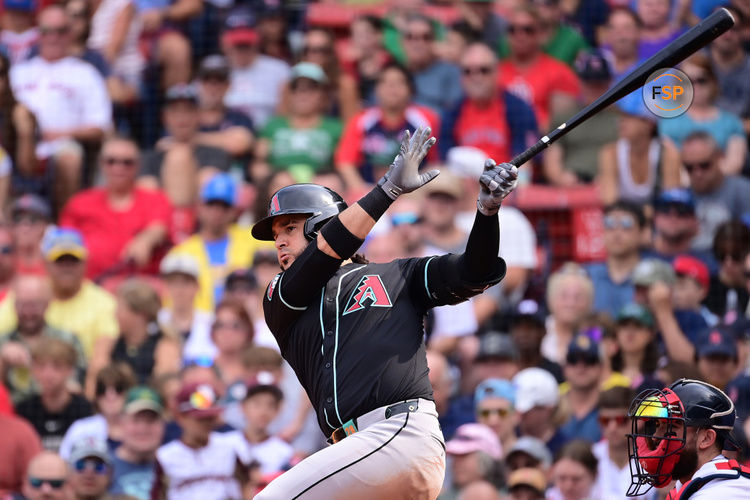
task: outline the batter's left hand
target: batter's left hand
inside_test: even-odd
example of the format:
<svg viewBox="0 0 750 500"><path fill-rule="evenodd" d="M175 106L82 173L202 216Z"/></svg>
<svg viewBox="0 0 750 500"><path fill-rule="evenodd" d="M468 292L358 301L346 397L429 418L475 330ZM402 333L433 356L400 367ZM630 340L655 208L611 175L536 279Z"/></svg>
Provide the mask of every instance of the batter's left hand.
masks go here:
<svg viewBox="0 0 750 500"><path fill-rule="evenodd" d="M480 212L485 215L493 215L497 213L502 201L516 188L518 180L518 171L517 167L510 163L504 163L497 165L493 159L486 159L484 167L484 171L479 180L481 188L477 202L477 207Z"/></svg>
<svg viewBox="0 0 750 500"><path fill-rule="evenodd" d="M432 130L428 127L419 127L412 136L407 129L401 144L400 152L391 165L388 171L378 184L393 201L402 194L411 192L431 181L439 174L439 170L433 170L422 173L418 172L420 164L437 140L430 136Z"/></svg>

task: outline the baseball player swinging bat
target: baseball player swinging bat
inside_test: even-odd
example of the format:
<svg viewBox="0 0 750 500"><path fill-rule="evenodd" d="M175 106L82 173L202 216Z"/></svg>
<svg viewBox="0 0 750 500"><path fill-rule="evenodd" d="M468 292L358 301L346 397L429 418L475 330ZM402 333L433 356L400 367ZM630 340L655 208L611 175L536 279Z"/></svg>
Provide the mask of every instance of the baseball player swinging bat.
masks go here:
<svg viewBox="0 0 750 500"><path fill-rule="evenodd" d="M659 68L672 67L708 44L733 26L736 21L728 10L722 8L717 10L688 31L638 66L613 87L604 93L599 98L579 112L568 121L563 123L532 146L512 159L509 163L519 167L527 162L547 147L595 114L644 85L651 74Z"/></svg>

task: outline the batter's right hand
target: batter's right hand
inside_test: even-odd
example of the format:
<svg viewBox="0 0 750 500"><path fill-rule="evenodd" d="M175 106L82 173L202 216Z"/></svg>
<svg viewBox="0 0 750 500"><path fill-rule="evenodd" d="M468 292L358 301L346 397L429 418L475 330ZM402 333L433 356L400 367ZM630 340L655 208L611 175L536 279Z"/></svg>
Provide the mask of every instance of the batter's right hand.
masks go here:
<svg viewBox="0 0 750 500"><path fill-rule="evenodd" d="M388 171L378 183L390 198L394 200L402 194L414 191L432 180L439 174L439 170L433 170L422 173L418 172L420 164L437 140L430 136L432 130L428 127L419 127L412 137L407 129L400 147L400 152L391 165Z"/></svg>
<svg viewBox="0 0 750 500"><path fill-rule="evenodd" d="M480 186L480 190L477 205L479 211L483 214L489 216L497 213L502 201L516 188L518 181L518 171L517 167L510 163L502 163L498 165L491 159L486 159L484 166L484 170L479 180Z"/></svg>

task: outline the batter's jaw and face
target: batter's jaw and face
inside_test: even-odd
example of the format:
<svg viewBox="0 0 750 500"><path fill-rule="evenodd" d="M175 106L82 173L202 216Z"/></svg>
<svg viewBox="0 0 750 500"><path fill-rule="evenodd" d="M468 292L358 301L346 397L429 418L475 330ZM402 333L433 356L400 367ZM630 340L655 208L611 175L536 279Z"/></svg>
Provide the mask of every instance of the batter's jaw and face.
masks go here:
<svg viewBox="0 0 750 500"><path fill-rule="evenodd" d="M287 270L298 256L301 254L309 242L304 235L304 225L307 218L303 215L281 215L274 219L272 226L272 232L277 252L278 260L282 270Z"/></svg>

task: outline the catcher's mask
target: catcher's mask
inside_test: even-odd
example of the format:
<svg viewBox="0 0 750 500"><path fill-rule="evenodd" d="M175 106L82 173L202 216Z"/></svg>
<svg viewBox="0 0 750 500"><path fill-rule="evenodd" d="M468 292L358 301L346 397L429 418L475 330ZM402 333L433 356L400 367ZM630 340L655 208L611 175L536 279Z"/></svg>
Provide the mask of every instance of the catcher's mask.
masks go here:
<svg viewBox="0 0 750 500"><path fill-rule="evenodd" d="M632 402L628 414L631 419L631 432L628 437L631 477L632 482L626 494L630 496L643 495L653 487L661 488L669 484L672 479L672 473L685 446L687 427L711 428L715 430L720 444L732 439L730 434L736 415L733 403L722 391L711 385L700 381L685 379L680 379L664 390L652 389L641 392Z"/></svg>

